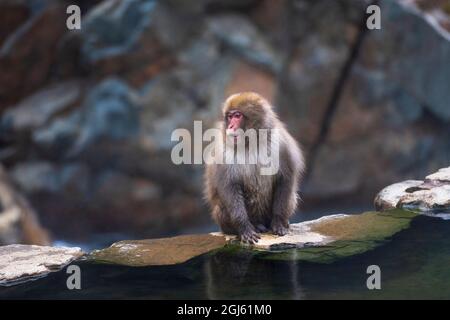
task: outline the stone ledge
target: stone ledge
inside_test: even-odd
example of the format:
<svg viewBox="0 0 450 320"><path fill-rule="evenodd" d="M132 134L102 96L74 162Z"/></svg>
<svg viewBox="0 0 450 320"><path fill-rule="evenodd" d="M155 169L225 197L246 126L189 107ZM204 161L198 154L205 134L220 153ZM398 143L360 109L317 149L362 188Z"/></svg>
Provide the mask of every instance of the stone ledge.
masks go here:
<svg viewBox="0 0 450 320"><path fill-rule="evenodd" d="M367 212L357 215L348 215L342 214L326 216L315 220L290 225L291 231L286 235L281 237L270 234L261 234L261 238L256 245L243 245L232 235L226 235L219 232L209 234L180 236L176 237L159 239L120 241L105 249L93 251L88 260L103 263L108 263L131 266L151 266L170 265L183 263L197 256L217 250L236 247L246 250L263 253L265 258L285 260L290 259L318 262L331 262L330 256L334 254L335 258L340 258L359 253L369 250L381 244L391 236L409 226L411 219L415 217L417 213L400 210L393 210L385 212ZM317 249L314 253L310 253L312 249ZM297 254L292 255L293 249Z"/></svg>
<svg viewBox="0 0 450 320"><path fill-rule="evenodd" d="M59 271L73 261L79 258L84 254L81 249L76 247L72 248L29 245L14 244L0 247L0 285L7 286L37 279L55 271Z"/></svg>
<svg viewBox="0 0 450 320"><path fill-rule="evenodd" d="M381 190L376 197L374 203L376 210L381 211L396 208L404 208L410 210L416 210L424 214L448 219L450 216L450 166L427 176L424 180L409 180L393 184Z"/></svg>

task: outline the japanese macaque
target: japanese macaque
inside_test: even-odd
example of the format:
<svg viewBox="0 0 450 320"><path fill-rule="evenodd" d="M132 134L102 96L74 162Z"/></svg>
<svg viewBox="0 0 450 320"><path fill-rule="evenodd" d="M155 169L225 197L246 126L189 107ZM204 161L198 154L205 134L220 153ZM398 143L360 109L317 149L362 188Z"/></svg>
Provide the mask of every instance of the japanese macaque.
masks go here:
<svg viewBox="0 0 450 320"><path fill-rule="evenodd" d="M223 154L216 152L215 157L223 157L235 158L241 156L245 157L246 163L226 163L219 161L207 164L205 175L205 189L206 197L211 207L213 217L224 233L237 235L242 242L250 244L256 243L260 238L259 233L270 232L277 235L285 235L289 230L289 219L295 211L298 199L297 193L299 182L304 166L304 161L301 149L274 112L269 102L258 94L251 92L245 92L231 95L223 105L223 120L219 125L222 131L223 139L215 142L221 145L217 150L222 150ZM270 157L277 159L277 170L266 174L261 170L268 163L261 157L263 148L268 150ZM247 141L249 128L257 132L266 132L266 135L256 134L257 144Z"/></svg>

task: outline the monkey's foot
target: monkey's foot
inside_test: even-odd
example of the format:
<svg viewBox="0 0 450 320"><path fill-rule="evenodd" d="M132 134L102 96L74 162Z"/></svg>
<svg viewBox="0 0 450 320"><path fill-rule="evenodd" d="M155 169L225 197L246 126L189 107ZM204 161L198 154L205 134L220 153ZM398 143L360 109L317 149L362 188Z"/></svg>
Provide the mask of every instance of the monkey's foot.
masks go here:
<svg viewBox="0 0 450 320"><path fill-rule="evenodd" d="M262 224L259 224L255 226L256 232L261 233L265 233L269 231L269 230L266 226Z"/></svg>
<svg viewBox="0 0 450 320"><path fill-rule="evenodd" d="M276 235L282 236L286 235L289 231L289 229L290 228L286 227L280 223L275 223L277 224L272 224L271 229L272 233Z"/></svg>
<svg viewBox="0 0 450 320"><path fill-rule="evenodd" d="M260 238L259 234L254 230L252 228L248 228L239 235L239 239L244 243L250 244L254 244L257 243Z"/></svg>

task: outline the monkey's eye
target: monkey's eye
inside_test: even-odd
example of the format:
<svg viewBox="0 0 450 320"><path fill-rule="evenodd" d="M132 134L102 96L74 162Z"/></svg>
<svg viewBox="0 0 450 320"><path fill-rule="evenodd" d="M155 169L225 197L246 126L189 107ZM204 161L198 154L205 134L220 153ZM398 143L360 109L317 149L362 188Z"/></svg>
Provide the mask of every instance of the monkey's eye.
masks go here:
<svg viewBox="0 0 450 320"><path fill-rule="evenodd" d="M241 118L243 115L241 112L237 111L233 114L234 119L235 118Z"/></svg>
<svg viewBox="0 0 450 320"><path fill-rule="evenodd" d="M229 120L234 119L232 118L238 119L242 118L243 114L241 112L237 111L233 112L230 112L227 116L227 117Z"/></svg>

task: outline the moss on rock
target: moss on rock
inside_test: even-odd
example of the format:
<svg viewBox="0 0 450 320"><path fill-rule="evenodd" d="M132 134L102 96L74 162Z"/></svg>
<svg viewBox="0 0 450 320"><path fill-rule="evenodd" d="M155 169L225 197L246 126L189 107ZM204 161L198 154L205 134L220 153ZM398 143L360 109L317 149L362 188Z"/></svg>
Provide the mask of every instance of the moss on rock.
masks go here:
<svg viewBox="0 0 450 320"><path fill-rule="evenodd" d="M366 212L362 214L345 216L339 219L325 220L316 224L311 224L311 231L313 231L335 239L335 240L325 245L314 246L288 250L276 253L264 254L261 258L273 260L295 260L324 263L329 263L342 258L362 253L373 249L389 240L390 237L404 229L408 228L413 217L417 216L417 213L398 209L394 209L383 212Z"/></svg>

